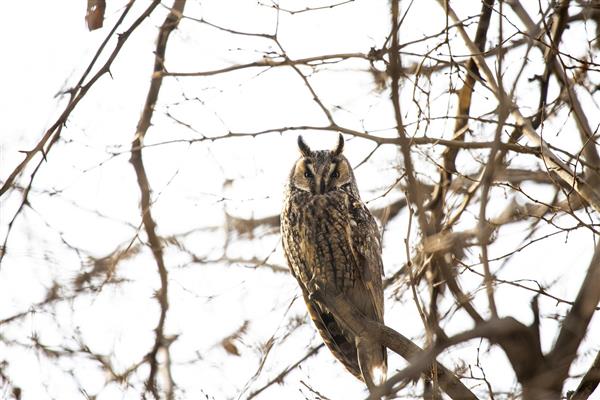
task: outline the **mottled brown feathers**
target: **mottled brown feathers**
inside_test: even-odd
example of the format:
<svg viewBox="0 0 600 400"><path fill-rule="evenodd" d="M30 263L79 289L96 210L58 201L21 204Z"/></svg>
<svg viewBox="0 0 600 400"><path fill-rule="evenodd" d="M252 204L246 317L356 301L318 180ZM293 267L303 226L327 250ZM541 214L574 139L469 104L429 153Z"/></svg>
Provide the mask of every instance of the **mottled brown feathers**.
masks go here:
<svg viewBox="0 0 600 400"><path fill-rule="evenodd" d="M300 285L310 316L324 341L335 357L353 374L372 386L374 378L372 370L377 367L385 373L387 366L386 348L379 346L372 350L369 359L370 366L359 365L356 338L349 332L343 329L336 317L321 304L309 297L312 283L320 284L324 287L331 285L345 294L354 307L369 318L383 323L383 299L381 250L379 232L374 218L361 200L351 167L343 154L343 140L341 136L335 151L312 151L299 136L298 143L302 156L295 164L291 172L282 213L281 224L284 250L292 273Z"/></svg>
<svg viewBox="0 0 600 400"><path fill-rule="evenodd" d="M297 140L299 149L303 157L309 157L311 153L311 151L309 147L305 144L301 135L299 135Z"/></svg>

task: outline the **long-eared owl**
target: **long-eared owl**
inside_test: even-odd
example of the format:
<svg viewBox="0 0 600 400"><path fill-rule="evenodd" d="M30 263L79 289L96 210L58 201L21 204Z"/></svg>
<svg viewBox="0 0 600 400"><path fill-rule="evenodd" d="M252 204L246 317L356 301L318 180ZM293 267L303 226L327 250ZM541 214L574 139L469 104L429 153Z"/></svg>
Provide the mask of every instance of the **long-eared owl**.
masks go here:
<svg viewBox="0 0 600 400"><path fill-rule="evenodd" d="M354 375L365 382L369 388L384 382L387 370L387 357L386 348L376 344L359 345L358 341L324 305L310 296L312 284L333 286L338 291L345 294L349 302L367 318L383 323L384 309L382 282L383 271L379 230L373 216L361 200L353 172L348 160L343 155L344 139L340 133L337 147L333 150L312 151L299 135L298 144L301 155L292 168L286 190L281 222L281 227L284 251L292 273L299 283L310 315L325 343L336 358Z"/></svg>

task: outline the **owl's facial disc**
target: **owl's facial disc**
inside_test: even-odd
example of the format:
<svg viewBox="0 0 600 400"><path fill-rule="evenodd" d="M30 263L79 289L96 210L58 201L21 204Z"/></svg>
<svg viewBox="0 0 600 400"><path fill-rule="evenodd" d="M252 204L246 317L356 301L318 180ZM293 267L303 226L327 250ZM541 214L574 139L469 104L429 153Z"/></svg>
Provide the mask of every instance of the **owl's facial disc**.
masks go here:
<svg viewBox="0 0 600 400"><path fill-rule="evenodd" d="M353 181L353 177L349 163L347 159L343 156L338 156L331 163L328 176L327 183L329 190L339 189L343 186L349 184Z"/></svg>
<svg viewBox="0 0 600 400"><path fill-rule="evenodd" d="M303 157L298 160L295 165L292 179L293 184L296 188L316 194L324 194L330 191L339 189L352 181L352 176L348 162L344 156L336 156L333 152L325 151L313 152L309 157Z"/></svg>
<svg viewBox="0 0 600 400"><path fill-rule="evenodd" d="M315 175L315 171L313 167L312 162L309 158L301 157L296 163L293 170L291 178L293 186L301 190L309 192L313 192L314 188Z"/></svg>
<svg viewBox="0 0 600 400"><path fill-rule="evenodd" d="M298 136L298 147L302 156L296 163L290 177L292 184L295 188L315 194L323 194L333 190L337 190L353 181L353 176L348 161L342 154L344 147L344 139L340 133L336 148L330 151L312 151L309 146L305 143L301 136Z"/></svg>

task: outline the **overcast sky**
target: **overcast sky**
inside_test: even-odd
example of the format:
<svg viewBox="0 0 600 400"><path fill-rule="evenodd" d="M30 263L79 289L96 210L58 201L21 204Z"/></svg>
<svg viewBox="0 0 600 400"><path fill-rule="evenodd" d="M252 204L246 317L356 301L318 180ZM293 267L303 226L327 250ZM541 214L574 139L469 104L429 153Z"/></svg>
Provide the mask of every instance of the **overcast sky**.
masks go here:
<svg viewBox="0 0 600 400"><path fill-rule="evenodd" d="M165 249L169 272L170 309L165 334L178 336L171 349L172 372L179 387L176 398L245 398L322 341L307 318L295 280L287 273L218 259L260 259L276 266L285 266L278 232L261 227L252 238L225 231L226 214L246 218L273 216L280 211L285 181L298 152L295 144L298 131L273 132L255 137L189 142L203 138L286 127L327 125L327 121L298 72L290 68L254 68L206 77L165 77L143 154L152 189L153 212L161 237L177 237ZM130 38L107 74L100 79L72 113L57 143L35 177L29 207L16 219L0 271L0 320L23 311L44 300L55 282L66 296L80 272L92 268L93 260L140 243L139 191L128 156L150 80L157 32L168 10L161 6ZM51 359L27 347L33 337L54 348L76 347L80 339L94 352L105 355L121 370L141 360L153 343L159 305L153 297L160 284L150 250L144 248L119 263L115 276L128 281L42 309L0 329L0 362L8 361L7 373L23 391L23 399L83 399L82 390L98 399L137 398L149 371L143 366L132 376L131 385L105 384L107 376L89 356ZM85 26L85 1L28 1L0 3L3 61L0 66L0 178L2 182L55 121L69 100L66 91L76 83L121 13L125 2L108 0L104 28L90 33ZM277 12L268 1L188 1L184 15L237 31L276 34L284 52L292 59L332 54L363 53L382 46L389 32L388 1L357 0L329 9L301 13ZM367 60L356 58L312 68L299 67L340 125L384 137L396 136L388 89L378 90ZM191 19L184 19L169 41L166 68L169 72L202 72L261 60L281 51L271 39L231 34ZM574 299L590 256L590 231L573 230L569 235L558 234L513 256L507 264L495 263L503 279L539 279L558 297ZM455 121L444 118L456 113L450 78L441 73L417 82L409 77L402 84L402 107L409 135L450 138ZM265 399L317 398L304 383L331 399L360 399L366 396L364 385L349 374L325 349L259 396ZM362 198L375 208L404 196L400 190L390 190L401 173L402 160L395 146L381 146L362 164L377 146L372 141L348 137L345 153L355 167ZM434 0L413 3L399 33L403 44L438 32L446 26L443 10ZM408 292L396 299L391 289L386 294L386 323L423 345L423 327ZM386 226L384 237L385 272L391 276L407 260L403 241L409 226L404 212ZM496 390L509 390L517 383L503 354L484 345L481 365L492 377ZM530 292L499 285L500 313L531 323ZM422 58L410 55L429 52L438 58L468 54L458 36L451 36L449 46L436 48L437 39L405 47L405 66ZM501 230L499 243L490 248L490 259L518 249L528 232L528 224L515 224ZM542 297L544 348L551 346L558 324L551 316L566 311L566 306ZM440 147L431 146L414 151L420 179L432 185L436 168L427 162L441 153ZM439 357L449 366L477 363L477 343L468 343ZM1 198L0 237L4 240L9 224L21 201L20 191ZM579 24L564 34L572 52L585 52L590 27ZM479 86L474 95L473 115L489 118L495 107L489 92ZM574 125L565 115L543 128L557 145L578 147L557 133ZM333 147L338 133L308 130L301 132L313 148ZM240 328L246 320L250 322L237 344L240 357L226 352L220 341ZM471 328L471 320L459 311L444 324L449 334ZM513 197L498 188L490 202L491 215ZM540 199L550 201L554 193L546 185L523 185ZM515 97L525 110L535 107L538 98L529 98L526 83ZM505 64L506 81L519 74L518 51ZM282 9L299 10L332 2L281 2ZM128 27L148 3L138 0L118 32ZM458 9L462 18L479 15L479 2ZM40 159L39 153L17 182L24 186ZM456 229L471 228L477 221L470 209ZM480 276L464 276L466 291L481 285ZM390 353L390 372L403 367L406 362ZM458 159L464 166L477 161L480 153L472 152ZM483 138L492 138L494 129L475 122ZM117 40L113 37L99 60L104 61ZM474 303L485 308L485 295L477 291ZM534 169L540 165L530 160L516 166ZM480 381L471 380L469 386L486 393ZM177 246L180 240L201 262ZM543 228L534 237L541 237L556 230ZM600 334L597 318L589 336ZM597 348L597 343L584 343L584 352ZM273 346L266 359L261 359L270 340ZM474 32L476 20L468 20L468 32ZM521 79L536 73L533 63ZM559 220L561 226L574 225L573 220ZM443 309L453 314L449 297ZM418 112L427 103L429 116ZM478 260L478 249L468 257Z"/></svg>

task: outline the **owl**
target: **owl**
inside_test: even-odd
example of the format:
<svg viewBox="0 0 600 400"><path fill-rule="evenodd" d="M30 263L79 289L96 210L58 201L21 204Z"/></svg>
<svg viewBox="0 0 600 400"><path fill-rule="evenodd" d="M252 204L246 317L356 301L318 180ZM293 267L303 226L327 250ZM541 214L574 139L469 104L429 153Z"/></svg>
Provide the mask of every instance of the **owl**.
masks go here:
<svg viewBox="0 0 600 400"><path fill-rule="evenodd" d="M354 375L365 382L369 389L384 382L387 370L387 357L386 348L377 344L362 344L325 305L312 298L310 290L314 284L320 287L332 287L345 295L350 304L367 318L383 323L384 309L382 282L383 268L379 230L372 215L361 199L351 166L343 154L344 140L340 133L337 147L333 150L312 151L299 135L298 144L301 155L292 168L286 188L281 220L283 248L291 271L300 286L309 314L322 338L334 356Z"/></svg>

